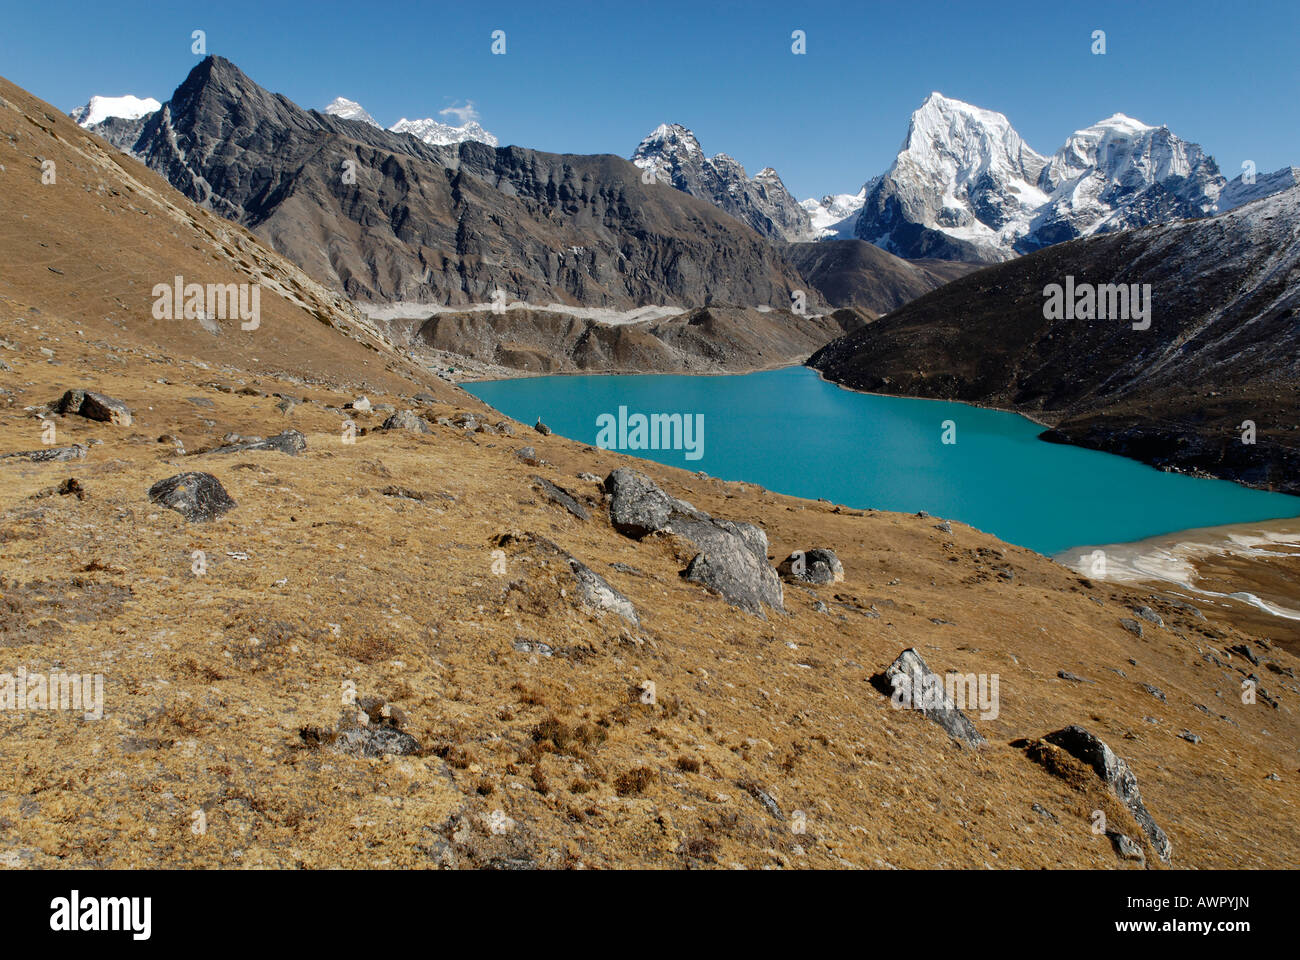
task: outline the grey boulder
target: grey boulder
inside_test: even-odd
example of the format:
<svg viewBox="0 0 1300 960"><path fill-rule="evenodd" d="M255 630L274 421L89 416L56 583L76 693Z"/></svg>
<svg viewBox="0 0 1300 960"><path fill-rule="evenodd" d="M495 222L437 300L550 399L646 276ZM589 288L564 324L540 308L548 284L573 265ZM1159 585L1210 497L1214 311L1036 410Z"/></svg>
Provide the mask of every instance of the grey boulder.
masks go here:
<svg viewBox="0 0 1300 960"><path fill-rule="evenodd" d="M187 472L161 480L150 487L148 494L150 500L180 513L188 522L205 522L215 519L237 506L218 480L210 474L199 472Z"/></svg>

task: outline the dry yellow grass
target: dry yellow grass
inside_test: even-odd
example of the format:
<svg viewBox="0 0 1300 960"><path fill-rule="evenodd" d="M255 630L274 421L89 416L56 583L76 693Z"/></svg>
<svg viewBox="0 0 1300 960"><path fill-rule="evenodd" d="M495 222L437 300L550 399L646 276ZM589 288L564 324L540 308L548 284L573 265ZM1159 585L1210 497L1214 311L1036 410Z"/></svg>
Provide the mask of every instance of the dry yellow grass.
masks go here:
<svg viewBox="0 0 1300 960"><path fill-rule="evenodd" d="M1298 851L1296 682L1226 653L1237 642L1293 671L1295 657L1257 644L1212 609L1207 624L1163 606L1167 624L1137 639L1118 625L1147 594L1092 585L1044 558L956 523L947 535L929 518L844 510L635 461L516 425L517 436L369 433L343 444L337 406L365 387L372 401L410 407L398 394L426 390L444 402L430 413L482 408L470 397L426 378L378 342L367 348L295 305L267 307L263 342L147 323L139 300L107 316L99 307L191 254L151 244L148 229L121 235L122 269L51 286L36 247L56 230L66 265L104 266L95 190L17 196L47 220L5 220L0 257L24 249L28 274L6 273L0 295L1 354L0 453L41 448L41 422L28 410L78 386L126 400L136 417L129 428L56 417L58 443L89 443L86 460L42 465L0 461L0 670L103 672L106 710L98 722L67 711L0 711L0 844L6 866L912 867L1122 867L1107 839L1090 832L1095 808L1132 836L1138 830L1092 777L1055 777L1010 742L1079 722L1131 761L1150 811L1171 836L1175 867L1290 867ZM678 575L684 563L668 540L629 541L609 526L598 485L576 477L633 464L705 511L763 525L777 560L796 548L832 547L844 562L846 581L814 590L786 587L787 616L750 617ZM999 675L1000 716L975 722L991 743L978 751L958 747L919 714L895 711L868 679L911 645L936 669ZM188 469L214 473L239 506L211 524L193 525L146 499L153 482ZM41 152L93 157L96 143L53 116L39 134L27 106L0 112L22 149L0 136L5 179ZM356 708L346 703L352 688L381 724L394 723L420 743L418 754L365 759L321 745ZM563 569L526 535L551 539L627 594L641 614L640 628L577 605ZM177 455L171 436L197 451L229 433L269 435L292 426L308 436L307 452ZM126 159L112 161L203 229L238 231L178 200ZM580 522L533 489L537 473L587 499L593 518ZM1241 666L1258 671L1280 707L1240 702ZM272 397L221 392L211 384L312 398L285 416ZM526 443L547 463L529 468L513 455ZM80 481L85 499L53 491L68 477ZM125 217L121 195L103 205ZM1060 680L1061 669L1095 682Z"/></svg>

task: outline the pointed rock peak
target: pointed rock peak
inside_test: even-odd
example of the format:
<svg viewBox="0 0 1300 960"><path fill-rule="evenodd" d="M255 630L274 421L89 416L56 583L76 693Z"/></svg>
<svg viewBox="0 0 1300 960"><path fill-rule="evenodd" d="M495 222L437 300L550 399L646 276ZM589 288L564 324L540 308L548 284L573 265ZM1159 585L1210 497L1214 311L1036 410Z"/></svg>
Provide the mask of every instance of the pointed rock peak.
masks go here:
<svg viewBox="0 0 1300 960"><path fill-rule="evenodd" d="M692 153L702 152L699 141L690 129L682 125L674 123L672 124L661 124L642 140L635 155L639 156L651 152L674 152L679 149Z"/></svg>
<svg viewBox="0 0 1300 960"><path fill-rule="evenodd" d="M1089 129L1098 130L1116 130L1134 133L1157 129L1153 126L1121 113L1116 113L1111 116L1095 124Z"/></svg>

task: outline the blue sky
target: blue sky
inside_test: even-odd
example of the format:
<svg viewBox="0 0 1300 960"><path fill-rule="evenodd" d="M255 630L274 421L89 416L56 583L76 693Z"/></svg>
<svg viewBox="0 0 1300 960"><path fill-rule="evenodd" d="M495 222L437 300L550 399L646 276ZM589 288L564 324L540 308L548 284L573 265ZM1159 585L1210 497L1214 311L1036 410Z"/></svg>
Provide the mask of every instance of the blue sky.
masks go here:
<svg viewBox="0 0 1300 960"><path fill-rule="evenodd" d="M908 116L932 89L1004 113L1032 147L1049 155L1075 130L1119 111L1170 129L1213 154L1230 178L1250 159L1263 172L1300 161L1300 2L1294 0L1071 2L805 2L630 1L603 3L277 2L4 2L0 73L62 109L72 109L96 93L150 95L164 101L198 59L191 51L191 31L206 30L208 52L226 55L260 84L307 107L321 108L337 94L359 101L385 125L473 102L485 127L507 142L555 152L627 154L659 122L680 122L694 129L707 153L731 153L751 172L773 165L797 197L851 191L888 166L906 131ZM790 35L795 28L807 32L807 54L793 55ZM1107 54L1091 54L1091 33L1106 30ZM491 33L506 31L506 55L491 55Z"/></svg>

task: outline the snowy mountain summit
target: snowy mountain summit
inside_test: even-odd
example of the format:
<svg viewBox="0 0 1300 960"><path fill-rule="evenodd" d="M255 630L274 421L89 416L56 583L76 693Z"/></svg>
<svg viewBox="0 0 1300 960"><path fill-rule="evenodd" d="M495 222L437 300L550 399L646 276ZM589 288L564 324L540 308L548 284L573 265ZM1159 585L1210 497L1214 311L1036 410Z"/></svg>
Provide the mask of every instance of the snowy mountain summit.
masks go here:
<svg viewBox="0 0 1300 960"><path fill-rule="evenodd" d="M380 127L379 123L357 102L341 97L337 97L323 110L326 114L339 117L344 119L361 121L376 127Z"/></svg>
<svg viewBox="0 0 1300 960"><path fill-rule="evenodd" d="M135 120L161 109L160 102L152 98L140 98L130 95L117 97L93 96L87 104L68 114L81 126L88 128L112 118Z"/></svg>
<svg viewBox="0 0 1300 960"><path fill-rule="evenodd" d="M708 201L765 236L792 241L811 239L815 234L806 212L789 192L774 169L766 167L750 178L741 163L724 153L707 158L694 132L679 124L661 124L641 141L631 158L633 163L654 180Z"/></svg>
<svg viewBox="0 0 1300 960"><path fill-rule="evenodd" d="M913 113L906 138L890 170L867 184L865 201L854 227L855 235L907 258L931 257L978 262L998 262L1044 246L1091 234L1213 214L1227 182L1199 145L1180 139L1165 126L1151 126L1120 113L1074 133L1050 159L1037 153L1024 142L1004 115L934 93ZM1233 203L1256 194L1244 187L1232 193ZM1268 184L1284 185L1290 178L1269 174Z"/></svg>
<svg viewBox="0 0 1300 960"><path fill-rule="evenodd" d="M908 133L889 171L868 183L864 205L856 225L856 235L900 256L985 261L1008 259L1017 243L1029 232L1035 212L1049 200L1038 182L1049 161L1026 145L1005 116L933 92L911 116Z"/></svg>
<svg viewBox="0 0 1300 960"><path fill-rule="evenodd" d="M476 121L470 120L459 126L443 123L431 118L412 120L403 118L387 129L392 132L411 134L421 141L434 145L452 145L467 141L478 141L494 147L499 145L498 139L486 130ZM381 125L359 103L342 97L337 97L324 110L325 114L367 123L377 127Z"/></svg>

